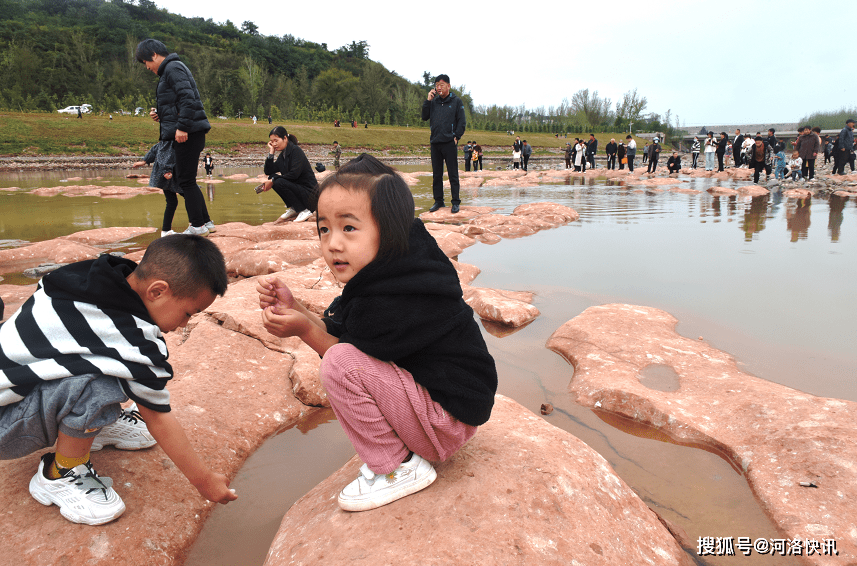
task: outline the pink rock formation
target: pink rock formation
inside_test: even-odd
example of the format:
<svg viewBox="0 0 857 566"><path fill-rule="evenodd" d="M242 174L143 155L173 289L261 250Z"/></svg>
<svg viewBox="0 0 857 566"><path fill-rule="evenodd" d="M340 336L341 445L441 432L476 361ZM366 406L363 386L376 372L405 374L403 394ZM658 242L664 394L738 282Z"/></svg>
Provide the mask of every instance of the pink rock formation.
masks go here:
<svg viewBox="0 0 857 566"><path fill-rule="evenodd" d="M737 188L738 193L745 195L754 197L767 195L771 192L766 188L761 186L755 185L744 185Z"/></svg>
<svg viewBox="0 0 857 566"><path fill-rule="evenodd" d="M28 192L37 196L54 196L58 194L71 197L82 196L91 196L105 198L111 198L126 199L143 194L160 193L161 189L144 186L133 187L123 186L76 185L63 186L40 188L34 189ZM148 181L143 180L146 184Z"/></svg>
<svg viewBox="0 0 857 566"><path fill-rule="evenodd" d="M459 279L462 286L471 283L478 275L481 271L479 268L473 265L467 264L451 259L453 265L458 273Z"/></svg>
<svg viewBox="0 0 857 566"><path fill-rule="evenodd" d="M507 291L466 286L463 288L465 301L481 318L508 326L518 327L530 322L540 315L539 310L531 304L534 293L526 292Z"/></svg>
<svg viewBox="0 0 857 566"><path fill-rule="evenodd" d="M728 196L737 195L738 191L730 188L717 186L713 186L707 190L711 195L716 196Z"/></svg>
<svg viewBox="0 0 857 566"><path fill-rule="evenodd" d="M461 206L459 213L451 214L451 208L447 203L447 206L440 209L433 213L429 212L424 212L419 215L420 219L426 222L439 222L462 223L470 220L476 217L492 212L495 208L487 207Z"/></svg>
<svg viewBox="0 0 857 566"><path fill-rule="evenodd" d="M1 321L7 320L36 290L36 284L28 285L14 285L0 284L0 298L2 298L4 303L4 313Z"/></svg>
<svg viewBox="0 0 857 566"><path fill-rule="evenodd" d="M429 232L434 237L442 251L450 258L458 256L466 248L476 243L475 239L459 232L453 230L434 229Z"/></svg>
<svg viewBox="0 0 857 566"><path fill-rule="evenodd" d="M342 564L374 566L380 564L420 565L427 564L478 564L486 566L513 564L615 566L619 564L690 565L690 560L657 517L615 473L603 457L575 437L555 427L508 398L498 395L492 416L471 441L445 463L436 464L437 481L422 491L371 511L350 514L337 508L336 493L357 476L360 462L356 457L294 504L285 517L265 562L266 566Z"/></svg>
<svg viewBox="0 0 857 566"><path fill-rule="evenodd" d="M306 263L321 257L321 252L317 239L304 241L289 240L253 243L249 246L228 254L224 253L228 274L246 277L282 271L295 264ZM214 243L224 238L217 238Z"/></svg>
<svg viewBox="0 0 857 566"><path fill-rule="evenodd" d="M301 240L318 239L318 233L314 222L303 222L299 223L289 222L279 225L272 223L267 223L260 226L253 226L240 222L232 222L219 225L216 232L209 236L213 240L224 237L235 237L257 242L280 240Z"/></svg>
<svg viewBox="0 0 857 566"><path fill-rule="evenodd" d="M537 224L542 228L552 228L578 219L579 215L575 210L565 206L549 202L536 202L517 206L512 213L514 216L526 218L532 222L536 219L542 220Z"/></svg>
<svg viewBox="0 0 857 566"><path fill-rule="evenodd" d="M783 196L788 198L792 198L803 199L812 197L813 192L807 189L794 188L783 191Z"/></svg>
<svg viewBox="0 0 857 566"><path fill-rule="evenodd" d="M583 406L597 408L652 426L683 444L701 444L727 455L743 472L763 508L788 539L835 539L840 556L805 556L806 564L843 565L857 560L857 536L853 501L849 495L857 484L857 445L852 441L857 435L857 403L814 396L740 372L734 358L699 341L683 337L675 332L676 319L657 308L612 304L591 307L558 329L547 342L547 347L569 360L575 369L569 388ZM678 376L680 389L668 392L651 389L641 383L641 370L653 364L670 366ZM802 483L813 483L818 487L804 487Z"/></svg>
<svg viewBox="0 0 857 566"><path fill-rule="evenodd" d="M156 232L157 228L147 227L111 227L81 231L62 237L65 239L93 246L97 246L117 243L125 241L143 234Z"/></svg>
<svg viewBox="0 0 857 566"><path fill-rule="evenodd" d="M65 239L55 239L32 244L18 248L0 250L0 274L17 272L46 263L68 263L96 257L105 250Z"/></svg>

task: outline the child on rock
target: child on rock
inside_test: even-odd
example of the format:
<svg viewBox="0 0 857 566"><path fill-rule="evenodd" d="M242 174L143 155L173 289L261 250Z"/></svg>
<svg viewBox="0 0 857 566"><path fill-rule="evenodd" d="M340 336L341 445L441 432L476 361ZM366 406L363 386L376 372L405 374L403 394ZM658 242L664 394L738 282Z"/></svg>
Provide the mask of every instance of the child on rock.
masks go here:
<svg viewBox="0 0 857 566"><path fill-rule="evenodd" d="M801 166L802 168L802 159L797 151L795 151L792 156L792 158L789 162L789 169L791 172L792 180L797 181L802 179Z"/></svg>
<svg viewBox="0 0 857 566"><path fill-rule="evenodd" d="M146 155L143 160L133 163L132 167L136 168L146 165L153 165L149 183L150 187L160 188L164 193L166 201L166 206L163 218L161 236L176 234L172 229L172 223L178 203L177 194L184 197L183 190L173 178L173 173L176 163L175 153L172 146L173 140L163 140L155 144Z"/></svg>
<svg viewBox="0 0 857 566"><path fill-rule="evenodd" d="M490 417L497 385L497 370L469 306L464 302L457 272L419 219L414 219L414 200L407 185L396 171L364 153L324 180L318 190L317 224L323 258L344 289L320 318L295 300L285 283L274 276L260 278L257 286L265 329L279 337L298 336L323 357L319 374L337 417L363 463L358 477L341 491L337 500L343 510L358 511L376 508L423 489L434 481L437 475L430 461L444 461L461 448Z"/></svg>
<svg viewBox="0 0 857 566"><path fill-rule="evenodd" d="M199 236L174 235L153 241L139 264L106 253L96 259L70 264L44 276L32 297L0 327L0 459L17 459L56 444L56 450L43 455L28 490L39 503L59 506L61 514L71 522L98 525L117 519L125 510L124 502L112 488L112 479L98 476L90 461L90 452L111 444L122 450L140 450L157 444L206 499L222 503L237 499L226 477L209 469L192 448L178 420L172 415L166 383L173 375L162 333L184 326L192 315L200 312L226 291L227 279L223 257L214 244ZM120 404L131 398L137 406L124 410Z"/></svg>

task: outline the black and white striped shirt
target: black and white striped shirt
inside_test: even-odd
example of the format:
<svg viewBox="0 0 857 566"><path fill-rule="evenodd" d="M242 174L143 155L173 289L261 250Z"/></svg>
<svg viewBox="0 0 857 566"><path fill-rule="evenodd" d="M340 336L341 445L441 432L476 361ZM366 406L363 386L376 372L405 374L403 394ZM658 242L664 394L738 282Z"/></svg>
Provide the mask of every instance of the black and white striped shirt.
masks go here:
<svg viewBox="0 0 857 566"><path fill-rule="evenodd" d="M8 320L0 326L0 406L19 402L40 382L78 375L99 374L118 377L127 395L139 404L160 412L170 412L169 393L164 386L174 373L167 360L168 352L161 331L148 314L144 304L125 279L137 265L132 261L103 254L97 259L71 264L45 276L32 297Z"/></svg>

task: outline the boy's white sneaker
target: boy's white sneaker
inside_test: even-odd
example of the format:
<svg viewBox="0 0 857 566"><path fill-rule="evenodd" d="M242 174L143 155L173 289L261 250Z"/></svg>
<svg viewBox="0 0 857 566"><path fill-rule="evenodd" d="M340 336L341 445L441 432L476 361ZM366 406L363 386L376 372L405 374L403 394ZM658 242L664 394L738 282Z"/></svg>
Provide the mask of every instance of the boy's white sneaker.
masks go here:
<svg viewBox="0 0 857 566"><path fill-rule="evenodd" d="M63 477L53 480L46 477L45 470L50 468L54 460L54 453L48 453L42 456L37 472L30 481L29 490L32 496L40 503L47 506L54 504L60 507L61 514L69 521L91 525L100 525L111 521L121 516L125 509L124 503L112 487L112 479L104 477L99 477L89 462L79 465L68 471Z"/></svg>
<svg viewBox="0 0 857 566"><path fill-rule="evenodd" d="M204 227L211 233L215 232L216 231L216 227L212 220L210 220L204 224Z"/></svg>
<svg viewBox="0 0 857 566"><path fill-rule="evenodd" d="M282 220L287 220L292 217L297 216L298 213L293 208L289 207L287 207L285 213L280 216L279 219Z"/></svg>
<svg viewBox="0 0 857 566"><path fill-rule="evenodd" d="M104 427L94 439L90 452L100 450L106 445L114 445L117 449L126 450L139 450L154 446L157 442L149 432L145 423L140 413L136 411L136 404L127 409L123 409L120 418L115 422Z"/></svg>
<svg viewBox="0 0 857 566"><path fill-rule="evenodd" d="M172 230L166 231L161 230L161 237L163 237L176 234L176 232Z"/></svg>
<svg viewBox="0 0 857 566"><path fill-rule="evenodd" d="M295 222L302 222L304 221L312 215L311 211L307 209L305 209L298 214L294 221Z"/></svg>
<svg viewBox="0 0 857 566"><path fill-rule="evenodd" d="M364 464L360 469L360 474L357 479L346 486L338 496L338 504L345 511L362 511L376 508L387 504L428 487L436 478L436 471L430 463L414 453L409 462L404 462L395 470L388 474L377 475Z"/></svg>

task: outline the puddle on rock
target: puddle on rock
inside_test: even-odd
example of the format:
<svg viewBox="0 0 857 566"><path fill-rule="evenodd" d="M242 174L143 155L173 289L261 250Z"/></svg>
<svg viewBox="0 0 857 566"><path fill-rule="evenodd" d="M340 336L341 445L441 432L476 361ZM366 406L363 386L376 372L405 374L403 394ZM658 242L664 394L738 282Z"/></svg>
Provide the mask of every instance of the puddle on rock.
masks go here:
<svg viewBox="0 0 857 566"><path fill-rule="evenodd" d="M679 376L671 366L660 364L651 364L640 370L639 382L649 389L665 392L674 392L680 389L680 384Z"/></svg>

